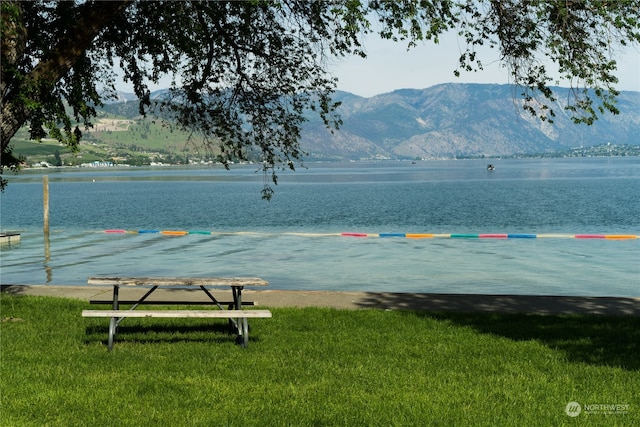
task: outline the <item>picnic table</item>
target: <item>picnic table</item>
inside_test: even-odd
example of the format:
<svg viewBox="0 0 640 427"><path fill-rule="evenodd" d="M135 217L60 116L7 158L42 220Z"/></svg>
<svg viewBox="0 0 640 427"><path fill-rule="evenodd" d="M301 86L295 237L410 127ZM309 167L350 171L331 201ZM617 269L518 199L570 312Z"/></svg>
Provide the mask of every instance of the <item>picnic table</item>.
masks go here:
<svg viewBox="0 0 640 427"><path fill-rule="evenodd" d="M123 277L97 276L88 278L88 285L109 285L113 287L112 298L108 300L92 300L91 304L111 304L111 310L82 310L82 317L110 317L108 341L108 349L112 351L118 326L123 319L127 317L192 318L196 317L207 318L229 318L230 325L237 334L237 342L244 347L248 347L248 335L249 331L247 318L271 318L271 312L267 310L242 310L243 305L253 305L253 302L242 302L242 291L245 287L262 286L267 286L268 282L260 278L252 277L215 277L193 278L165 277ZM208 298L207 302L196 302L183 300L159 301L154 301L147 299L159 288L177 289L194 288L201 289ZM135 310L141 305L147 304L180 305L193 304L204 305L208 304L216 305L219 310ZM119 295L121 286L132 287L149 287L148 291L138 298L133 300L120 301ZM219 301L212 293L212 288L231 288L233 300L228 302ZM120 304L132 305L127 309L121 309ZM223 305L229 305L227 310Z"/></svg>

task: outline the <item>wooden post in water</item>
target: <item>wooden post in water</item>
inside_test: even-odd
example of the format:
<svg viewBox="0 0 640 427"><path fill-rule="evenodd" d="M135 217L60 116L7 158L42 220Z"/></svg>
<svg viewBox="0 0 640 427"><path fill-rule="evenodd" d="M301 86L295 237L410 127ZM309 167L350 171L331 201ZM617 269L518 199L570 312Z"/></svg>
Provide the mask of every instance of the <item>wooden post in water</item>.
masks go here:
<svg viewBox="0 0 640 427"><path fill-rule="evenodd" d="M45 235L49 235L49 186L48 175L43 175L43 200L44 222L44 231Z"/></svg>

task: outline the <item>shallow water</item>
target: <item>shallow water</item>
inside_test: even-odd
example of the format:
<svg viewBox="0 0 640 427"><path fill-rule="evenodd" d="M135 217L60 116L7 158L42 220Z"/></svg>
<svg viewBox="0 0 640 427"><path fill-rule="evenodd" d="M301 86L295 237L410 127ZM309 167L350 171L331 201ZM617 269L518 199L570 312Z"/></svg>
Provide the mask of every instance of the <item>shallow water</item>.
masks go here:
<svg viewBox="0 0 640 427"><path fill-rule="evenodd" d="M485 233L640 234L640 158L611 159L505 160L495 162L496 170L488 173L485 161L468 161L313 164L294 173L282 173L272 202L260 201L262 178L254 166L242 166L230 171L212 168L148 168L98 171L92 170L47 171L50 182L50 233L48 243L42 234L42 172L28 172L12 178L1 200L2 230L22 232L21 244L2 247L1 283L85 284L87 276L100 274L166 276L254 275L268 279L271 288L375 291L640 296L640 239L626 240L582 239L560 237L529 239L421 239L339 236L340 232L383 233ZM106 234L105 229L146 230L206 230L214 233L177 236L144 233Z"/></svg>

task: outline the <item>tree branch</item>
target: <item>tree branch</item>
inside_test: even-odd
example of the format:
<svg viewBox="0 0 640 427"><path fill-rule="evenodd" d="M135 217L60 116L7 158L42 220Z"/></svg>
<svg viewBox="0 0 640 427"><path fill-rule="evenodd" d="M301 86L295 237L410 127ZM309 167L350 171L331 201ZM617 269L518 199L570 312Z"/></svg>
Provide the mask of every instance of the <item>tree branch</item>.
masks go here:
<svg viewBox="0 0 640 427"><path fill-rule="evenodd" d="M31 112L25 103L25 99L34 103L39 103L43 95L51 91L57 82L61 80L91 45L96 36L110 23L112 19L132 3L132 0L123 0L119 1L106 1L88 2L80 7L79 17L74 26L68 29L51 50L29 74L4 97L1 111L2 119L0 138L2 142L2 152L8 146L9 140L13 137L20 127L30 116Z"/></svg>

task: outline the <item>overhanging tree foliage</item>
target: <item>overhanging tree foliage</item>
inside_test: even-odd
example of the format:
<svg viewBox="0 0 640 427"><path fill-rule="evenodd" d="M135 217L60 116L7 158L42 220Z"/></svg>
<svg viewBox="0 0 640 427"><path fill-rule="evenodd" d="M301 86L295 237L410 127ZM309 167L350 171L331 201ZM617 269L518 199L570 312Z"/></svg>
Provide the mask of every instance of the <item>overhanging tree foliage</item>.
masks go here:
<svg viewBox="0 0 640 427"><path fill-rule="evenodd" d="M562 78L572 81L574 97L567 105L576 122L591 123L601 112L616 112L615 48L640 41L640 0L426 0L368 1L348 0L324 1L294 0L212 1L20 1L2 1L1 91L2 97L2 168L17 168L18 160L12 155L10 141L20 127L29 123L31 138L38 139L49 135L75 148L96 112L94 107L115 94L116 70L122 68L122 78L133 83L142 114L152 111L190 133L202 147L217 147L227 160L258 153L275 183L277 167L292 168L302 157L299 145L301 127L309 110L318 113L328 127L340 125L331 96L337 82L327 72L328 58L350 55L367 56L360 42L367 33L377 32L382 37L400 41L412 47L425 40L437 42L442 33L455 30L466 44L455 73L483 69L475 48L484 43L499 50L502 62L509 69L514 84L522 89L525 108L545 120L555 115L549 105L555 100L549 84L553 79L543 60L557 64ZM168 96L151 100L148 84L158 82L166 75L174 78ZM263 196L271 196L271 187L266 183ZM550 102L539 103L538 92Z"/></svg>

